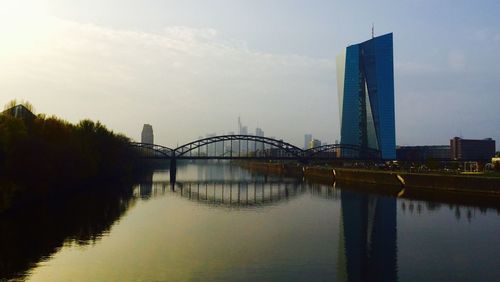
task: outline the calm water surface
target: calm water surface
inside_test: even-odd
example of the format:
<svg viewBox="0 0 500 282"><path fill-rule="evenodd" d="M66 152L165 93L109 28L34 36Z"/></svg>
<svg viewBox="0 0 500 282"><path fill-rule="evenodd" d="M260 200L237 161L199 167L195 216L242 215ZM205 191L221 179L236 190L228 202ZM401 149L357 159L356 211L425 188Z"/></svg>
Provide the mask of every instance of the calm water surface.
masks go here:
<svg viewBox="0 0 500 282"><path fill-rule="evenodd" d="M9 221L2 222L2 249L5 254L0 256L4 276L36 281L321 281L500 281L500 216L497 209L412 200L359 192L337 186L306 183L301 180L256 174L237 167L221 164L191 164L178 167L177 182L172 191L168 171L157 171L128 193L113 195L98 193L61 203L56 207L43 207L33 215L20 215ZM26 217L32 220L30 226L19 227Z"/></svg>

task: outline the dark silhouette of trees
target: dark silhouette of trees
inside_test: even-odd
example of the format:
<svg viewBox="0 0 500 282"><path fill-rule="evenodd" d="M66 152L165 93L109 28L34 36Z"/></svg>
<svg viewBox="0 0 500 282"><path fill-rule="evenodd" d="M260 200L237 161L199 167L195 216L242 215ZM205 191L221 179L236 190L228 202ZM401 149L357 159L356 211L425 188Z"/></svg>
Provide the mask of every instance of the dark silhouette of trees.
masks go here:
<svg viewBox="0 0 500 282"><path fill-rule="evenodd" d="M91 182L100 181L114 181L132 176L134 172L141 168L141 162L137 151L129 147L129 139L122 135L114 133L106 128L102 123L89 120L83 120L75 125L55 117L48 117L40 114L34 119L26 119L16 118L7 114L0 114L0 211L11 202L12 197L25 193L34 194L45 194L63 189L75 189ZM73 183L69 187L66 183Z"/></svg>

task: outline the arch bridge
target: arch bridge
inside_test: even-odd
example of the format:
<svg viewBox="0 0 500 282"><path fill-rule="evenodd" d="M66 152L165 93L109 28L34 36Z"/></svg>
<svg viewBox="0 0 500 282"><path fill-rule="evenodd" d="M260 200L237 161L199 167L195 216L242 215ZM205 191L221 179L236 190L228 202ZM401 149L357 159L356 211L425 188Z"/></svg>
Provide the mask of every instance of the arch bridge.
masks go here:
<svg viewBox="0 0 500 282"><path fill-rule="evenodd" d="M199 139L180 146L174 149L160 145L134 142L129 144L138 149L143 157L151 159L167 159L174 162L180 159L236 159L259 160L296 160L300 162L307 162L311 160L380 160L380 151L372 148L364 148L356 145L342 144L335 144L325 145L305 150L284 141L271 138L251 135L223 135Z"/></svg>

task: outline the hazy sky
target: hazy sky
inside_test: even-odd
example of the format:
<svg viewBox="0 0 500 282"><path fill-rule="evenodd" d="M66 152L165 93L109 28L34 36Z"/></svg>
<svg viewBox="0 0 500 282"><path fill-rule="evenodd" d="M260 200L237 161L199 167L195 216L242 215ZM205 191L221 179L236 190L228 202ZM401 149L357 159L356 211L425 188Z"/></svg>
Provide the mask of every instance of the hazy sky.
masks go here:
<svg viewBox="0 0 500 282"><path fill-rule="evenodd" d="M262 127L266 135L280 137L302 147L305 133L312 133L314 137L331 143L339 138L339 129L335 58L346 46L369 39L373 21L376 35L394 32L396 123L397 143L401 145L448 144L451 137L478 138L492 137L500 142L500 1L494 1L309 1L234 0L212 1L51 0L44 1L0 0L0 103L4 104L13 98L29 100L39 113L53 114L73 122L86 118L99 120L115 131L139 140L143 122L153 124L156 143L173 147L209 133L221 134L237 130L237 116L254 134L256 126Z"/></svg>

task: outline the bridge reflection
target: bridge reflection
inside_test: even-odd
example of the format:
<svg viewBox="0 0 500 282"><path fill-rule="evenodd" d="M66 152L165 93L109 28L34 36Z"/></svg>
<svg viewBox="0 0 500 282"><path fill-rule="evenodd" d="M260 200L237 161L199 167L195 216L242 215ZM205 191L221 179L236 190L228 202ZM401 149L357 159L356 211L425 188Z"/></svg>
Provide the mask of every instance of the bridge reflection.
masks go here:
<svg viewBox="0 0 500 282"><path fill-rule="evenodd" d="M172 194L203 204L216 207L237 208L254 208L274 205L291 199L303 194L308 193L324 198L333 199L340 199L340 191L332 187L316 184L308 184L294 179L272 180L264 180L243 181L239 180L216 180L194 181L177 181L173 188L169 182L163 181L141 183L137 188L135 194L143 199L147 199L153 196L158 196L167 194Z"/></svg>
<svg viewBox="0 0 500 282"><path fill-rule="evenodd" d="M308 183L292 179L264 181L227 181L217 180L177 182L174 190L169 189L169 182L153 182L139 185L136 195L148 198L154 195L158 196L170 193L197 203L219 208L253 209L280 204L308 193L315 196L340 202L341 210L338 245L337 274L337 281L397 281L397 241L396 198L338 189L334 185L330 186Z"/></svg>

